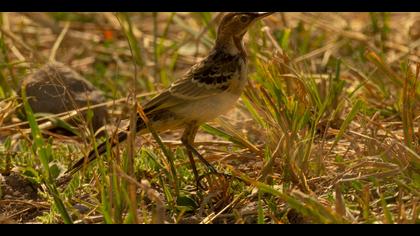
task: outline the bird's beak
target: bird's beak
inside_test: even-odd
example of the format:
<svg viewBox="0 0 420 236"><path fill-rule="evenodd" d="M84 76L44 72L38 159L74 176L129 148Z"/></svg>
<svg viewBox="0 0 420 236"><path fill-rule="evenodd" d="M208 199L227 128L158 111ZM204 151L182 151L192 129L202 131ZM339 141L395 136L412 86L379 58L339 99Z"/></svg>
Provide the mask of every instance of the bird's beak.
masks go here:
<svg viewBox="0 0 420 236"><path fill-rule="evenodd" d="M276 12L258 12L256 18L256 20L258 20L268 16Z"/></svg>

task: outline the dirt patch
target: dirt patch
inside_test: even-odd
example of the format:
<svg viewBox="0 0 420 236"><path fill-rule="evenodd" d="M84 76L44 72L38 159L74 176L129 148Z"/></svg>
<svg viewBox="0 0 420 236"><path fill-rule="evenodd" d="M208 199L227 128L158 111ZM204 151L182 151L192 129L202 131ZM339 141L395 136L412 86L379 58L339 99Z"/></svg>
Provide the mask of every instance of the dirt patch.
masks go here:
<svg viewBox="0 0 420 236"><path fill-rule="evenodd" d="M43 210L48 209L49 205L39 199L37 187L32 183L17 173L13 172L7 175L0 175L0 186L1 190L0 201L0 224L9 223L24 223L33 222L37 216L41 215Z"/></svg>

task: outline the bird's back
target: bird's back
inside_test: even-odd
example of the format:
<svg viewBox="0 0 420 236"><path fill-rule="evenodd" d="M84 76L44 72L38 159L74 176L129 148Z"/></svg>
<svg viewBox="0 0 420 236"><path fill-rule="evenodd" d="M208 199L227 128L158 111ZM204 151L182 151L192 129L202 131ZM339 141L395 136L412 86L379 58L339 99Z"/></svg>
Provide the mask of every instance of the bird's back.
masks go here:
<svg viewBox="0 0 420 236"><path fill-rule="evenodd" d="M199 123L208 121L227 111L232 108L239 97L246 82L246 60L239 55L231 55L223 51L218 50L214 50L204 59L195 65L180 79L174 82L168 89L157 96L144 105L146 115L153 117L154 114L164 111L168 111L187 122L195 120Z"/></svg>

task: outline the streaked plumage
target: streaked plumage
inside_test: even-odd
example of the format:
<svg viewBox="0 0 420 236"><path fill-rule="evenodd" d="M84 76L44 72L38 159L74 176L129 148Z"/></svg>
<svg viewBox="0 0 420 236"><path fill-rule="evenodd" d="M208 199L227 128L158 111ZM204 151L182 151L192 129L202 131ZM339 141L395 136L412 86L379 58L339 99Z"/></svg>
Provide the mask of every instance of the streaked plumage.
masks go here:
<svg viewBox="0 0 420 236"><path fill-rule="evenodd" d="M195 65L181 78L173 83L169 88L153 98L143 106L146 115L154 129L158 131L169 130L184 128L184 133L181 140L187 149L196 180L199 178L194 162L193 153L214 172L215 170L193 147L194 138L200 124L211 120L233 108L242 92L247 81L247 65L246 54L242 40L249 26L255 21L272 13L229 13L224 16L218 28L218 34L215 45L207 57ZM79 170L83 165L89 163L97 157L93 149L86 158L82 158L69 169L68 173L72 174ZM137 132L143 133L147 131L145 124L141 118L137 116ZM117 139L110 142L112 146L127 139L127 132L120 132ZM106 151L106 142L98 146L99 156Z"/></svg>

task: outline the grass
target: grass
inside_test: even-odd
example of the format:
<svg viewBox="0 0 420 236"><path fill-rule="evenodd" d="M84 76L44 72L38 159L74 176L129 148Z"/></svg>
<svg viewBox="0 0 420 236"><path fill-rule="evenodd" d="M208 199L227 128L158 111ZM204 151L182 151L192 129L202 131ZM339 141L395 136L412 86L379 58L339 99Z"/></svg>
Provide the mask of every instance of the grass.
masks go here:
<svg viewBox="0 0 420 236"><path fill-rule="evenodd" d="M130 118L130 114L142 111L140 104L147 100L154 92L162 90L208 52L215 38L218 13L55 13L32 14L2 13L0 23L0 170L3 176L0 191L0 221L54 223L360 223L419 223L420 169L420 83L419 79L420 67L417 39L408 38L409 25L420 17L419 13L278 13L254 25L247 35L249 63L249 83L235 110L201 127L197 140L197 148L219 171L231 174L233 178L207 175L208 191L194 191L194 179L185 150L179 141L180 131L131 136L127 143L122 143L76 175L65 188L56 186L56 178L97 142L87 135L71 138L55 135L49 136L35 116L29 115L27 126L20 125L16 113L22 107L30 115L31 110L27 103L16 100L19 81L52 54L57 60L72 66L106 94L110 114L115 121ZM29 183L36 188L37 198L12 195L7 179L16 175L22 177L22 185ZM207 170L199 165L199 172L204 174Z"/></svg>

